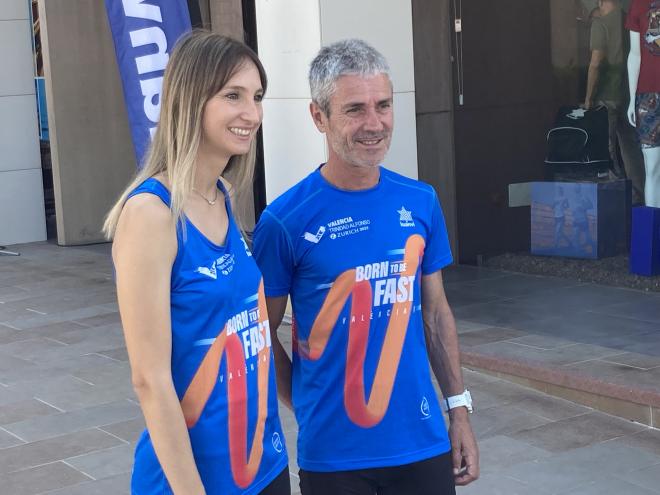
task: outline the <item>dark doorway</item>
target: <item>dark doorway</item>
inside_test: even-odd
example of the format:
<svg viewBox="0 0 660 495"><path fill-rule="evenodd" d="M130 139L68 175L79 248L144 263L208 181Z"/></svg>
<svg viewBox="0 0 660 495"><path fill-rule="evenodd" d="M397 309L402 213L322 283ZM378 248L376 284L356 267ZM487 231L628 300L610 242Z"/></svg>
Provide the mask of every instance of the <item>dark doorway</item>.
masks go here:
<svg viewBox="0 0 660 495"><path fill-rule="evenodd" d="M462 32L455 40L454 54L461 54L462 64L454 64L455 99L454 109L457 211L460 263L475 263L479 255L489 255L509 251L520 251L529 249L529 207L508 208L508 184L542 179L547 130L552 121L555 109L551 55L550 8L548 0L502 0L494 3L463 1L460 14L462 18ZM464 97L462 106L457 96L461 88Z"/></svg>

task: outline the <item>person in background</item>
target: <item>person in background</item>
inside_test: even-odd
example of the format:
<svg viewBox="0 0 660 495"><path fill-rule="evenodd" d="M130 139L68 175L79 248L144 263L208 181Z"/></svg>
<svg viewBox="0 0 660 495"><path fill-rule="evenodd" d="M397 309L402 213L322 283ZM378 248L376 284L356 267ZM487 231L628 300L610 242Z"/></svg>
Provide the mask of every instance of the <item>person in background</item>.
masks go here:
<svg viewBox="0 0 660 495"><path fill-rule="evenodd" d="M609 150L616 176L630 178L632 185L632 204L644 204L644 181L645 175L643 157L635 130L630 124L627 117L628 99L626 64L629 48L624 27L625 15L618 0L598 0L599 15L592 18L590 41L591 57L589 65L586 95L583 107L588 110L596 106L604 105L608 112Z"/></svg>

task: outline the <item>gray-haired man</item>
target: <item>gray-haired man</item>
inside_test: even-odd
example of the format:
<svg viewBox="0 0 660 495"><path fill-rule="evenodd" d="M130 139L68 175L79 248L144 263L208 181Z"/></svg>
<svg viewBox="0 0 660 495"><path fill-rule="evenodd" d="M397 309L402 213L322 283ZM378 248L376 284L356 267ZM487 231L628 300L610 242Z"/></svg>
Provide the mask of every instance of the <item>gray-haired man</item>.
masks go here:
<svg viewBox="0 0 660 495"><path fill-rule="evenodd" d="M454 484L465 485L478 477L478 451L467 414L472 408L469 393L464 390L455 324L444 293L441 269L452 262L445 225L434 188L397 174L381 166L390 144L393 127L393 93L387 62L374 48L359 40L345 40L321 49L310 68L311 112L316 127L327 137L329 160L271 204L262 215L254 235L254 254L263 272L281 399L294 408L299 426L298 449L302 493L306 495L344 494L454 494ZM282 319L289 294L293 305L293 363L287 356L275 333ZM449 434L430 378L429 359L450 409Z"/></svg>

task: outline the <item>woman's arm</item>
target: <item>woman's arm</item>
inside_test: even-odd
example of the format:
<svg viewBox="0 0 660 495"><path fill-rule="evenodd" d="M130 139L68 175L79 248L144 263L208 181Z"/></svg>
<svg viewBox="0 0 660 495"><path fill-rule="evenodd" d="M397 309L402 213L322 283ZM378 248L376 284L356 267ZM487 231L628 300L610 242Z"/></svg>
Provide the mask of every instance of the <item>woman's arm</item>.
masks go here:
<svg viewBox="0 0 660 495"><path fill-rule="evenodd" d="M128 200L121 215L116 232L113 247L113 258L116 274L118 301L131 367L133 385L139 400L156 454L174 494L197 495L205 493L193 456L190 440L181 407L173 385L171 363L170 276L177 249L176 234L169 209L155 196L143 193Z"/></svg>

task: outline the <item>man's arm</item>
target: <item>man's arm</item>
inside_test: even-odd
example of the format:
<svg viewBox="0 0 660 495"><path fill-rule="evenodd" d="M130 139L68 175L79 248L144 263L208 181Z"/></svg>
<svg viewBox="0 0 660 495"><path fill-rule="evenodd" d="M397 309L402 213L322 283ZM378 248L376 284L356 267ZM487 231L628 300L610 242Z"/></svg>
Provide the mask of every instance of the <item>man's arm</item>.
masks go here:
<svg viewBox="0 0 660 495"><path fill-rule="evenodd" d="M266 297L266 304L267 304L272 346L275 362L278 392L279 398L288 408L293 409L292 402L291 380L292 374L292 363L283 346L279 339L277 332L284 316L287 304L288 296L283 296L279 297Z"/></svg>
<svg viewBox="0 0 660 495"><path fill-rule="evenodd" d="M422 309L426 341L431 367L445 397L463 394L464 386L460 364L458 338L454 319L445 294L442 277L442 272L439 270L434 273L422 276ZM449 411L450 424L449 431L452 448L452 454L456 485L466 485L479 477L479 456L478 449L469 420L467 408L459 407Z"/></svg>
<svg viewBox="0 0 660 495"><path fill-rule="evenodd" d="M588 110L593 106L593 100L595 95L599 77L600 66L605 58L605 51L597 49L591 51L591 58L588 70L587 88L585 100L583 107Z"/></svg>

